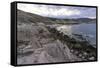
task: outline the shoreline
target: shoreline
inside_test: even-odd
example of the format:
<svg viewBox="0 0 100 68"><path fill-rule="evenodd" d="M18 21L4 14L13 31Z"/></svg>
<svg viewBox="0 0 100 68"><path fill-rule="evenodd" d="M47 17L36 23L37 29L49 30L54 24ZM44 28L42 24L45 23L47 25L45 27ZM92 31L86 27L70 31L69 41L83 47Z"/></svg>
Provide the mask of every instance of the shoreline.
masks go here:
<svg viewBox="0 0 100 68"><path fill-rule="evenodd" d="M65 35L62 33L61 33L54 28L52 28L48 27L48 30L53 34L55 39L59 39L62 43L68 44L67 45L69 48L71 53L75 54L76 56L82 59L87 61L90 60L96 60L96 56L95 51L96 53L96 48L95 48L87 41L81 36L83 35L76 35L79 36L84 40L80 40L80 41L75 39L74 37L71 38L70 36L66 35Z"/></svg>

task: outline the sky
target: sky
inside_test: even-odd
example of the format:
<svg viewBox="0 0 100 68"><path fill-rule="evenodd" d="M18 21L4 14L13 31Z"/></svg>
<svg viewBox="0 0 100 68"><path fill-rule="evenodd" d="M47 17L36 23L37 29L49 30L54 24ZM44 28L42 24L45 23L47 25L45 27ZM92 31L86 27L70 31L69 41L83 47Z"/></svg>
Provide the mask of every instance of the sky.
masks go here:
<svg viewBox="0 0 100 68"><path fill-rule="evenodd" d="M69 6L64 6L52 5L48 5L34 4L28 4L18 3L17 5L17 9L18 9L28 12L32 13L46 17L59 18L63 19L70 18L96 18L96 8L85 7L81 7Z"/></svg>

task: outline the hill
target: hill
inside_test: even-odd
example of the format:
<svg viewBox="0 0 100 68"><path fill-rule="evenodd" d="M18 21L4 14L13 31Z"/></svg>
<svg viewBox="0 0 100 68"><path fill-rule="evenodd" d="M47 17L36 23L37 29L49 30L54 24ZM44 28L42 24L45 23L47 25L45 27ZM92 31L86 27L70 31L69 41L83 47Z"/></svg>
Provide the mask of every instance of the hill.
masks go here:
<svg viewBox="0 0 100 68"><path fill-rule="evenodd" d="M32 23L41 22L45 22L43 23L51 21L49 18L40 16L35 14L30 13L22 11L23 10L17 10L17 15L18 13L17 18L17 20L21 22L19 23Z"/></svg>

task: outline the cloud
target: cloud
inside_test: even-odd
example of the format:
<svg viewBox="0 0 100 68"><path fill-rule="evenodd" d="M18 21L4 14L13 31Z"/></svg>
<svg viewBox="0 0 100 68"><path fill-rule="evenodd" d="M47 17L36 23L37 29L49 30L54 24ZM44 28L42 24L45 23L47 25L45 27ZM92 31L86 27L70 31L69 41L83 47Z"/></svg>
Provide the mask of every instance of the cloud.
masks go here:
<svg viewBox="0 0 100 68"><path fill-rule="evenodd" d="M18 9L28 12L34 13L39 15L42 15L42 16L49 16L49 17L52 17L53 16L54 17L54 16L57 17L57 16L71 16L71 15L79 15L80 14L80 11L75 9L74 10L72 10L66 7L66 8L64 7L63 6L61 7L61 6L58 7L58 6L52 6L52 5L46 6L46 5L41 5L40 7L39 5L33 5L33 4L20 4L20 3L18 4ZM60 7L60 8L59 8Z"/></svg>
<svg viewBox="0 0 100 68"><path fill-rule="evenodd" d="M67 17L71 18L76 17L74 18L83 17L89 17L87 16L91 17L94 17L96 14L95 15L96 11L95 9L92 9L84 7L77 7L67 6L63 6L49 5L44 5L30 4L24 4L18 3L18 4L17 8L24 11L36 14L43 16L57 18L67 18Z"/></svg>

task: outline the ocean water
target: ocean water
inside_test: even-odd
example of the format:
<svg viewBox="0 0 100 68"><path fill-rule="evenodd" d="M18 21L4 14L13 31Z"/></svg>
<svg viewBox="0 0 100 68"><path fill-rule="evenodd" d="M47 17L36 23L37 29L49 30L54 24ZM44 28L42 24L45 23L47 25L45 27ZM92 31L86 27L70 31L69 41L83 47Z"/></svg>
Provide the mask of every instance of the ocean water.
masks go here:
<svg viewBox="0 0 100 68"><path fill-rule="evenodd" d="M78 34L83 36L89 40L92 44L96 44L96 23L92 23L88 24L82 23L84 24L80 24L68 25L62 25L58 27L57 26L57 30L62 31L60 32L64 32L62 33L69 35L67 34L71 35L74 34Z"/></svg>

